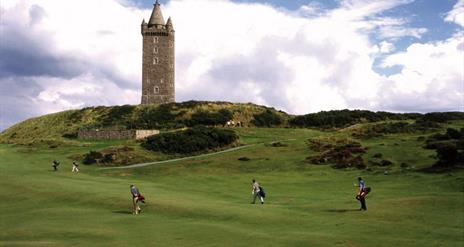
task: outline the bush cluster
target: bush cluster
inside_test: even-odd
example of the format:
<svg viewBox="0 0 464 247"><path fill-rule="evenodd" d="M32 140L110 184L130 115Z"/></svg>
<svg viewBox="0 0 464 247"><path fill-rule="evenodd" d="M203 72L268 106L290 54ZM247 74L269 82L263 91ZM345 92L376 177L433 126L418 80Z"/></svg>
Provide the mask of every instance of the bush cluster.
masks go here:
<svg viewBox="0 0 464 247"><path fill-rule="evenodd" d="M260 127L271 127L281 125L283 121L282 120L281 116L274 112L269 109L268 109L262 113L254 115L254 120L252 120L252 122L255 126Z"/></svg>
<svg viewBox="0 0 464 247"><path fill-rule="evenodd" d="M414 119L420 126L435 125L437 123L446 122L452 120L464 120L464 113L458 112L429 113L424 115L417 113L406 113L402 114L385 112L374 112L362 110L336 110L332 111L325 111L294 117L289 122L292 127L308 127L331 128L337 128L344 127L363 122L375 122L389 120L401 120Z"/></svg>
<svg viewBox="0 0 464 247"><path fill-rule="evenodd" d="M431 136L427 139L424 148L436 150L436 155L437 161L434 167L439 168L449 168L454 167L460 165L464 165L464 128L457 130L452 128L448 128L446 132L443 134L438 133Z"/></svg>
<svg viewBox="0 0 464 247"><path fill-rule="evenodd" d="M224 126L227 122L233 118L233 116L232 112L226 109L222 109L217 112L215 112L199 111L193 114L192 114L191 118L185 121L185 124L190 127L198 125L206 125L211 126L220 125Z"/></svg>
<svg viewBox="0 0 464 247"><path fill-rule="evenodd" d="M306 161L313 164L331 164L333 168L341 169L342 168L355 167L359 169L363 169L366 168L362 155L366 153L367 149L358 142L347 140L339 140L331 141L310 139L307 143L310 149L319 153L306 158Z"/></svg>
<svg viewBox="0 0 464 247"><path fill-rule="evenodd" d="M352 137L353 136L357 138L366 138L379 137L385 134L408 133L426 132L431 130L435 130L440 128L440 124L434 122L426 121L417 121L413 123L403 122L391 122L375 124L366 127L359 131L352 133Z"/></svg>
<svg viewBox="0 0 464 247"><path fill-rule="evenodd" d="M196 126L186 130L161 134L149 137L142 143L142 147L153 151L157 151L165 153L169 153L186 154L197 153L213 149L224 147L233 143L239 138L234 131L225 129L219 129L211 127L200 126Z"/></svg>
<svg viewBox="0 0 464 247"><path fill-rule="evenodd" d="M92 164L96 163L101 159L103 158L103 154L99 152L95 151L90 151L90 152L84 155L83 164L89 165Z"/></svg>

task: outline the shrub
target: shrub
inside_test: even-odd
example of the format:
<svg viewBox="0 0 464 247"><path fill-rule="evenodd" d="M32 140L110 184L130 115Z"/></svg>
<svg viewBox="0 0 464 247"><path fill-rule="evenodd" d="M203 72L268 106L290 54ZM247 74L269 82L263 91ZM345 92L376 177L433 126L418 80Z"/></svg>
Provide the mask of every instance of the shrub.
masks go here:
<svg viewBox="0 0 464 247"><path fill-rule="evenodd" d="M269 109L268 109L262 113L254 115L254 119L252 122L255 126L260 127L269 127L276 126L282 124L282 118L278 114L274 112Z"/></svg>
<svg viewBox="0 0 464 247"><path fill-rule="evenodd" d="M93 151L88 152L90 153L85 154L84 158L82 162L84 164L88 165L93 164L99 162L97 161L103 157L103 154L99 152Z"/></svg>
<svg viewBox="0 0 464 247"><path fill-rule="evenodd" d="M383 154L382 156L382 153L377 153L372 156L375 158L382 158Z"/></svg>
<svg viewBox="0 0 464 247"><path fill-rule="evenodd" d="M436 151L438 160L437 164L448 167L451 166L455 165L460 159L462 155L458 151L458 150L455 145L449 144L447 145L443 145L437 148Z"/></svg>
<svg viewBox="0 0 464 247"><path fill-rule="evenodd" d="M65 138L74 139L78 137L78 133L76 132L69 132L65 133L61 136Z"/></svg>
<svg viewBox="0 0 464 247"><path fill-rule="evenodd" d="M319 154L313 155L306 158L307 161L313 164L324 164L331 163L333 168L341 169L342 168L355 167L359 169L363 169L366 168L362 155L366 152L366 148L361 145L360 143L348 140L339 140L331 141L310 139L308 142L309 148L314 151L319 152Z"/></svg>
<svg viewBox="0 0 464 247"><path fill-rule="evenodd" d="M186 125L192 127L192 126L201 125L213 126L216 125L224 125L230 120L234 117L233 116L232 112L226 109L222 109L217 112L213 112L199 111L193 114L189 120L186 120Z"/></svg>
<svg viewBox="0 0 464 247"><path fill-rule="evenodd" d="M149 137L142 143L142 147L154 151L159 151L165 153L170 153L187 154L201 152L211 149L220 148L234 143L239 138L233 130L219 129L210 127L200 126L195 126L195 127L182 131L161 134Z"/></svg>

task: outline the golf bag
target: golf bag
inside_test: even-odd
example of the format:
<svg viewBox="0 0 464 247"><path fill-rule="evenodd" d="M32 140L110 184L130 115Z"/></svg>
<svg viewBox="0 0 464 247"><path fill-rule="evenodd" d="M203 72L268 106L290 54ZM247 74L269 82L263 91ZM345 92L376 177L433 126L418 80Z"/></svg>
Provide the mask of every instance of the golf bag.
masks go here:
<svg viewBox="0 0 464 247"><path fill-rule="evenodd" d="M140 194L137 198L137 202L139 202L139 201L145 204L145 197L144 196Z"/></svg>
<svg viewBox="0 0 464 247"><path fill-rule="evenodd" d="M263 188L260 186L259 188L260 190L259 195L264 198L265 198L266 194Z"/></svg>
<svg viewBox="0 0 464 247"><path fill-rule="evenodd" d="M360 199L365 197L365 196L371 192L371 187L368 187L364 188L362 192L360 193L362 194L357 195L356 198L357 200L361 200Z"/></svg>

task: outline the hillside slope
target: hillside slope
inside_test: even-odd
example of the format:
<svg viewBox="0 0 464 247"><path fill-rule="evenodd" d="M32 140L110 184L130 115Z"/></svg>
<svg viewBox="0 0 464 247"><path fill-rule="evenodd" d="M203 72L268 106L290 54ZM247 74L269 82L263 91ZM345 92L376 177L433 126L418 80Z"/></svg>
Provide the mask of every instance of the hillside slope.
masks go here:
<svg viewBox="0 0 464 247"><path fill-rule="evenodd" d="M168 130L194 126L199 124L208 125L224 125L227 121L232 120L236 123L240 122L242 126L265 126L270 127L285 126L290 116L284 112L270 108L249 103L203 102L190 101L188 102L167 104L163 105L127 105L106 107L102 106L85 108L78 110L72 110L46 115L21 122L0 133L0 143L28 144L39 142L65 142L75 138L79 129L155 129Z"/></svg>

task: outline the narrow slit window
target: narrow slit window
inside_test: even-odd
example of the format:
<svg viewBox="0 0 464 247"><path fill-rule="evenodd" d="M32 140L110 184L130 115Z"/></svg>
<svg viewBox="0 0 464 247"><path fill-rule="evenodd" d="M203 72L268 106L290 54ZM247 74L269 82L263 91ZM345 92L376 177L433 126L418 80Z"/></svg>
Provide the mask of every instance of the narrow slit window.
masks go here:
<svg viewBox="0 0 464 247"><path fill-rule="evenodd" d="M159 87L154 87L154 92L155 94L159 94Z"/></svg>
<svg viewBox="0 0 464 247"><path fill-rule="evenodd" d="M153 60L153 64L155 65L159 64L159 58L157 57L156 56Z"/></svg>
<svg viewBox="0 0 464 247"><path fill-rule="evenodd" d="M154 47L154 51L153 49L154 54L157 54L158 52L158 47Z"/></svg>
<svg viewBox="0 0 464 247"><path fill-rule="evenodd" d="M159 41L159 37L154 37L153 41L154 43L158 43Z"/></svg>

